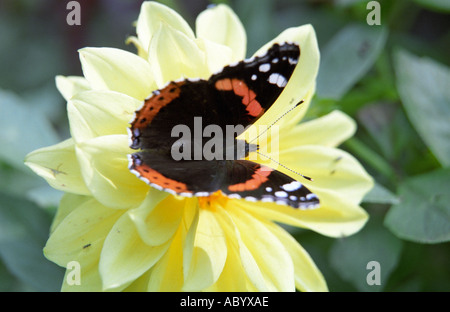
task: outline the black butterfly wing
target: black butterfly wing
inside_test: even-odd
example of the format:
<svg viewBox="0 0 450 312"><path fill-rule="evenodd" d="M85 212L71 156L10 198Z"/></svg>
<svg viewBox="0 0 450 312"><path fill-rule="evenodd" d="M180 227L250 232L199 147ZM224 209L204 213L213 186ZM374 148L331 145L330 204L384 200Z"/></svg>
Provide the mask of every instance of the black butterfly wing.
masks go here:
<svg viewBox="0 0 450 312"><path fill-rule="evenodd" d="M244 161L217 159L211 160L197 159L195 151L202 151L203 145L197 146L193 136L185 139L186 146L190 146L190 151L183 154L189 156L182 159L174 159L173 149L180 140L179 136L174 136L173 130L180 125L186 126L195 137L196 129L195 119L200 117L203 129L209 125L218 125L225 133L228 125L245 127L255 122L277 99L293 72L300 56L300 49L296 44L274 44L266 54L225 67L222 71L212 76L209 80L189 79L169 83L166 87L156 91L145 101L143 107L136 112L130 128L130 147L139 151L129 155L129 169L147 183L156 187L170 192L187 196L206 196L220 189L226 194L240 194L231 192L227 186L236 184L243 179L249 178L251 181L253 167ZM264 192L258 195L256 190L245 190L241 196L283 202L295 206L297 202L290 199L282 199ZM262 187L270 187L276 190L276 182L283 186L294 181L280 172L274 171ZM304 199L310 192L298 191L295 196L306 202L300 207L306 207L308 202L315 202L311 199Z"/></svg>
<svg viewBox="0 0 450 312"><path fill-rule="evenodd" d="M227 123L235 125L242 125L244 128L252 124L267 111L283 91L295 68L300 56L300 49L298 45L289 43L283 44L274 44L264 55L245 60L233 65L226 66L219 73L212 75L208 82L211 86L211 90L215 91L215 99L217 110L227 117Z"/></svg>
<svg viewBox="0 0 450 312"><path fill-rule="evenodd" d="M245 160L227 161L227 167L226 182L222 186L221 191L230 198L241 198L250 201L275 202L275 203L290 206L294 208L307 209L317 208L320 203L319 198L301 183L281 172L254 162Z"/></svg>

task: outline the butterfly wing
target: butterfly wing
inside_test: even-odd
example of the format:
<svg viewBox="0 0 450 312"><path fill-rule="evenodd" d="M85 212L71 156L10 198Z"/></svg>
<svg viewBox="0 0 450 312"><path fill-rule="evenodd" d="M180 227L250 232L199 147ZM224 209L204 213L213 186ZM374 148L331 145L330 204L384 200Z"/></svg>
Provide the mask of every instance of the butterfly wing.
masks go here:
<svg viewBox="0 0 450 312"><path fill-rule="evenodd" d="M264 114L276 100L283 90L291 76L295 68L300 56L300 49L298 45L289 43L282 44L274 44L264 55L245 60L233 65L226 66L219 73L212 75L208 82L211 86L211 90L216 90L214 96L217 108L220 112L226 112L228 117L227 122L234 125L242 125L244 128L253 123Z"/></svg>
<svg viewBox="0 0 450 312"><path fill-rule="evenodd" d="M250 201L275 202L275 203L290 206L294 208L307 209L317 208L320 205L319 198L302 184L289 176L281 172L266 166L246 160L237 160L235 161L228 161L226 179L221 188L222 193L231 198L241 198Z"/></svg>
<svg viewBox="0 0 450 312"><path fill-rule="evenodd" d="M210 109L209 104L212 100L207 81L203 80L184 80L176 82L170 82L165 88L155 91L144 103L141 109L136 112L130 128L130 147L138 151L129 156L129 169L141 179L152 186L169 192L187 196L202 194L206 195L218 190L221 179L220 175L223 164L221 160L196 160L195 150L199 148L202 153L202 146L197 146L195 139L196 133L195 118L201 118L202 125L217 124L220 118L215 111ZM174 147L179 153L181 149L184 157L180 159L174 159ZM174 129L183 126L187 133L173 133ZM203 130L200 128L200 139Z"/></svg>
<svg viewBox="0 0 450 312"><path fill-rule="evenodd" d="M266 54L224 67L222 71L211 76L210 80L188 79L170 83L165 87L156 91L145 101L141 109L136 112L130 128L130 147L138 151L129 156L129 169L148 184L172 193L188 196L206 196L220 189L227 195L284 203L297 208L308 207L315 203L314 196L303 186L288 192L289 197L277 196L289 191L283 189L284 185L300 183L277 171L248 161L216 159L212 160L196 159L194 152L200 148L203 152L203 145L197 146L193 136L184 141L192 148L185 158L176 160L173 156L173 148L180 139L173 135L173 129L180 125L186 126L195 137L196 130L195 118L201 118L203 129L209 125L218 125L225 135L228 125L245 127L255 122L277 99L293 72L300 56L300 50L297 44L273 44ZM262 168L270 172L269 178L259 184L265 191L256 189L231 190L241 183L252 183L254 174L263 177Z"/></svg>

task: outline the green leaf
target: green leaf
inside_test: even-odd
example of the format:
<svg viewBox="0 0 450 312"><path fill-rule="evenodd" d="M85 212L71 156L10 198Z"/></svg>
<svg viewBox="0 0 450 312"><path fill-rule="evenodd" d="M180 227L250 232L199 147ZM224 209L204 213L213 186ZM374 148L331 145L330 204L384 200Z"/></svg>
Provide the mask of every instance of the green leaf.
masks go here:
<svg viewBox="0 0 450 312"><path fill-rule="evenodd" d="M383 186L377 183L375 183L375 184L371 191L364 197L363 202L369 203L390 204L395 204L399 203L399 200L397 196Z"/></svg>
<svg viewBox="0 0 450 312"><path fill-rule="evenodd" d="M391 207L385 219L385 225L397 236L404 239L422 243L436 243L445 242L450 240L450 196L448 189L450 182L450 168L445 169L440 169L432 172L408 179L399 186L398 194L401 202Z"/></svg>
<svg viewBox="0 0 450 312"><path fill-rule="evenodd" d="M11 291L12 288L15 281L15 279L8 271L4 265L0 262L0 292L4 292Z"/></svg>
<svg viewBox="0 0 450 312"><path fill-rule="evenodd" d="M29 171L24 165L23 161L27 153L39 148L50 145L55 144L59 139L55 131L45 116L40 112L29 107L16 95L10 92L0 90L0 123L2 126L2 131L0 131L0 158L18 169Z"/></svg>
<svg viewBox="0 0 450 312"><path fill-rule="evenodd" d="M234 3L235 9L246 30L247 36L247 55L250 56L260 48L265 43L278 34L278 33L274 28L273 14L274 10L274 2L269 0L248 0L246 1L237 1Z"/></svg>
<svg viewBox="0 0 450 312"><path fill-rule="evenodd" d="M417 3L421 5L426 8L434 10L441 12L448 13L450 12L450 2L447 0L413 0Z"/></svg>
<svg viewBox="0 0 450 312"><path fill-rule="evenodd" d="M306 24L312 24L317 36L319 47L323 47L338 31L348 23L347 20L343 19L337 14L330 10L318 10L317 7L306 1L290 0L291 4L282 6L272 11L274 23L274 28L278 32L291 27L295 27ZM253 37L253 33L247 32L247 34L251 34L249 40Z"/></svg>
<svg viewBox="0 0 450 312"><path fill-rule="evenodd" d="M335 3L336 6L339 7L348 7L362 2L366 2L366 0L336 0Z"/></svg>
<svg viewBox="0 0 450 312"><path fill-rule="evenodd" d="M395 53L394 62L397 78L397 85L399 93L407 114L411 122L428 147L432 150L436 157L443 166L450 166L450 160L450 70L445 66L427 58L420 58L415 56L404 50L400 50Z"/></svg>
<svg viewBox="0 0 450 312"><path fill-rule="evenodd" d="M34 290L41 291L59 291L64 274L63 269L58 267L45 259L42 249L47 239L50 225L50 217L36 205L26 200L9 195L0 192L0 257L10 273L16 277L25 284L31 286Z"/></svg>
<svg viewBox="0 0 450 312"><path fill-rule="evenodd" d="M402 242L382 226L380 218L376 218L372 216L368 223L362 231L350 237L336 241L332 247L329 255L331 265L341 278L351 283L360 291L381 291L386 285L390 275L399 261L402 248ZM368 276L372 271L372 268L367 266L371 261L375 261L379 263L380 272L380 285L371 285L367 282Z"/></svg>
<svg viewBox="0 0 450 312"><path fill-rule="evenodd" d="M317 82L317 94L321 97L330 98L338 100L350 90L355 83L359 81L372 66L385 44L387 36L387 31L385 27L354 24L346 27L339 32L325 47L322 51L322 59Z"/></svg>
<svg viewBox="0 0 450 312"><path fill-rule="evenodd" d="M356 156L367 163L367 164L373 168L379 173L392 180L395 178L395 172L392 167L387 161L372 149L363 142L355 137L353 137L345 142L344 145L346 148Z"/></svg>
<svg viewBox="0 0 450 312"><path fill-rule="evenodd" d="M361 109L359 111L357 116L359 121L371 137L377 144L379 148L383 153L383 156L388 160L393 158L393 140L395 133L392 133L392 126L397 108L396 106L390 103L381 102L374 102L376 103L367 104Z"/></svg>

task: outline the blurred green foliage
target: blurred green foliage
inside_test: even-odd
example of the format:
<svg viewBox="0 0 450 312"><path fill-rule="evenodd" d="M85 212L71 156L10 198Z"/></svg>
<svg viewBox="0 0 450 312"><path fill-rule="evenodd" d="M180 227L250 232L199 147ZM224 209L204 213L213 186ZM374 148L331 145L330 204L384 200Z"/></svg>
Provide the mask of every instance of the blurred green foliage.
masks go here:
<svg viewBox="0 0 450 312"><path fill-rule="evenodd" d="M358 134L342 146L358 158L375 178L377 187L365 197L363 205L371 217L366 227L356 235L335 240L305 230L289 229L299 242L309 251L326 278L331 291L450 291L450 196L448 191L450 187L450 33L450 6L447 0L381 1L381 25L368 26L367 21L367 0L262 0L226 1L216 0L211 3L228 3L242 20L247 31L249 56L266 42L288 27L311 23L316 31L321 52L321 65L317 83L317 92L306 118L318 117L336 108L346 112L358 122ZM69 136L65 105L54 84L54 75L82 75L76 50L86 46L108 46L131 50L124 42L127 36L134 34L132 23L137 18L141 1L127 0L80 0L82 11L82 26L68 26L66 22L66 0L0 0L0 285L0 291L58 291L63 277L63 269L46 260L42 254L50 224L61 195L23 165L24 156L34 149L53 144ZM167 0L162 2L177 10L193 25L197 14L209 4L206 0L189 1ZM367 262L373 260L381 263L381 285L367 285Z"/></svg>

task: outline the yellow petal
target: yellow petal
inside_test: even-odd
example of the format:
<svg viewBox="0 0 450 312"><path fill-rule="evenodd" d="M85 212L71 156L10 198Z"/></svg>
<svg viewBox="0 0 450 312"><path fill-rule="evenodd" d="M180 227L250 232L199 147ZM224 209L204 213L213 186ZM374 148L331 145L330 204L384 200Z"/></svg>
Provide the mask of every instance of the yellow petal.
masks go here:
<svg viewBox="0 0 450 312"><path fill-rule="evenodd" d="M125 287L120 291L127 292L142 292L148 290L148 286L150 275L152 269L150 269L139 277L130 283L129 284L129 285Z"/></svg>
<svg viewBox="0 0 450 312"><path fill-rule="evenodd" d="M112 209L103 206L90 197L81 204L60 223L61 226L52 234L44 250L46 257L55 262L67 268L61 291L78 292L97 292L102 291L102 283L98 266L103 243L109 231L123 212ZM72 280L73 273L79 273L79 285L67 282ZM75 260L75 265L79 264L80 272L76 272L77 268L68 266L68 265ZM73 200L73 195L66 200Z"/></svg>
<svg viewBox="0 0 450 312"><path fill-rule="evenodd" d="M258 203L257 205L241 200L233 200L235 206L251 211L254 214L278 222L298 227L310 229L326 236L335 237L340 237L352 235L360 230L368 220L368 215L361 207L332 194L322 192L317 194L320 199L320 207L312 210L301 210L282 205L278 205L271 203Z"/></svg>
<svg viewBox="0 0 450 312"><path fill-rule="evenodd" d="M128 146L128 137L125 135L111 135L94 138L78 144L76 150L77 156L80 163L82 175L85 182L94 197L100 202L106 206L122 209L127 208L133 208L139 206L146 196L149 186L139 179L128 170L128 162L127 155L132 151Z"/></svg>
<svg viewBox="0 0 450 312"><path fill-rule="evenodd" d="M240 268L240 270L233 272L231 277L221 277L220 281L227 280L232 282L227 284L233 289L243 289L253 291L267 291L271 290L264 279L262 272L253 256L245 244L241 237L241 235L237 226L229 212L229 208L225 209L218 207L217 212L220 216L218 219L226 235L229 246L229 250L231 250L230 256L236 255L237 259L231 259L239 262L240 266L233 262L235 268ZM226 272L221 273L226 275ZM239 274L239 277L234 277ZM212 285L213 288L216 285Z"/></svg>
<svg viewBox="0 0 450 312"><path fill-rule="evenodd" d="M264 203L257 206L270 208L256 211L270 219L296 226L305 227L329 236L338 236L350 235L358 231L367 222L367 213L362 209L358 205L364 196L373 186L373 180L353 156L341 150L329 147L312 145L306 145L285 150L281 149L280 160L283 165L292 170L310 177L314 180L309 181L280 166L275 168L300 181L320 198L320 208L312 210L299 210L284 206ZM248 205L240 200L238 204L252 209L252 205Z"/></svg>
<svg viewBox="0 0 450 312"><path fill-rule="evenodd" d="M227 247L227 258L224 267L220 276L216 283L205 289L204 291L211 292L243 292L248 291L246 278L246 274L242 266L241 260L238 252L228 242Z"/></svg>
<svg viewBox="0 0 450 312"><path fill-rule="evenodd" d="M63 282L61 289L61 292L98 292L102 291L102 283L98 268L98 261L101 249L95 250L98 255L94 255L95 251L91 253L91 256L87 257L81 257L75 262L69 262L66 270ZM78 277L78 273L80 278L80 284L74 284L73 280Z"/></svg>
<svg viewBox="0 0 450 312"><path fill-rule="evenodd" d="M334 111L324 116L302 123L287 131L280 131L280 141L283 145L282 146L286 148L303 145L322 145L332 147L336 147L349 138L353 136L356 130L356 125L355 121L345 114L339 111Z"/></svg>
<svg viewBox="0 0 450 312"><path fill-rule="evenodd" d="M114 225L105 240L101 254L99 268L103 283L103 290L113 289L125 285L139 277L151 268L164 254L170 246L170 241L162 245L153 247L146 244L142 241L133 222L129 217L128 214L124 214Z"/></svg>
<svg viewBox="0 0 450 312"><path fill-rule="evenodd" d="M241 292L255 290L259 290L251 284L253 283L248 277L244 266L249 267L247 260L240 260L243 258L250 258L252 263L255 267L254 270L250 269L249 271L257 271L255 279L252 275L256 285L260 284L263 290L267 290L262 276L253 259L241 239L238 231L234 223L228 213L222 208L217 208L217 218L227 238L227 258L224 267L220 276L216 283L205 289L205 291L224 292Z"/></svg>
<svg viewBox="0 0 450 312"><path fill-rule="evenodd" d="M280 144L283 143L283 146L287 146L289 142L290 134L292 131L303 117L307 110L314 95L314 87L306 95L302 104L291 110L289 109L284 112L279 111L277 115L272 115L273 119L271 120L263 116L260 118L266 118L262 121L259 120L238 136L238 139L243 139L259 146L259 152L266 155L274 152L279 153ZM254 161L262 158L263 162L266 159L256 153L250 153L249 159ZM298 144L293 145L297 146Z"/></svg>
<svg viewBox="0 0 450 312"><path fill-rule="evenodd" d="M174 29L182 33L190 39L194 39L194 33L188 24L177 12L166 6L157 2L147 1L142 4L136 27L136 31L140 42L144 50L148 51L149 46L152 39L160 25L162 23L169 25Z"/></svg>
<svg viewBox="0 0 450 312"><path fill-rule="evenodd" d="M315 89L316 85L314 82L313 85L307 92L305 96L301 99L303 102L293 110L288 113L276 123L280 128L280 133L285 133L292 130L292 128L298 125L305 115L308 110L312 100L315 94Z"/></svg>
<svg viewBox="0 0 450 312"><path fill-rule="evenodd" d="M50 233L52 233L61 222L74 210L86 202L92 199L92 196L88 196L78 195L70 193L64 193L62 197L57 210L51 226Z"/></svg>
<svg viewBox="0 0 450 312"><path fill-rule="evenodd" d="M184 259L186 250L189 255L189 260L191 259L194 242L193 242L198 220L198 202L196 198L187 198L183 200L185 204L183 208L183 218L173 239L169 249L161 259L151 270L151 277L148 284L148 291L181 291L184 281L184 272L189 266L188 261ZM188 233L193 239L187 238ZM184 263L188 264L185 267Z"/></svg>
<svg viewBox="0 0 450 312"><path fill-rule="evenodd" d="M85 201L77 207L63 219L52 233L44 249L44 253L47 258L65 268L70 261L77 261L80 265L81 272L80 277L81 286L76 286L64 285L63 289L67 291L86 290L101 291L101 285L98 273L98 264L100 253L103 247L103 243L108 233L121 215L121 211L108 208L102 205L92 198Z"/></svg>
<svg viewBox="0 0 450 312"><path fill-rule="evenodd" d="M183 263L182 259L183 255L182 251L183 247L183 236L182 231L178 231L173 240L168 251L165 254L150 271L150 276L146 290L155 292L160 291L168 292L181 291L184 279L183 278Z"/></svg>
<svg viewBox="0 0 450 312"><path fill-rule="evenodd" d="M221 4L208 9L199 14L196 20L196 33L198 38L203 38L231 48L232 52L232 56L231 61L234 62L244 59L246 55L246 43L247 43L245 30L241 22L238 17L227 5Z"/></svg>
<svg viewBox="0 0 450 312"><path fill-rule="evenodd" d="M265 226L277 237L289 253L293 261L294 265L295 280L296 288L302 291L316 291L321 292L328 291L325 279L310 256L294 238L282 228L271 222L265 222Z"/></svg>
<svg viewBox="0 0 450 312"><path fill-rule="evenodd" d="M115 134L127 134L126 130L135 110L142 105L142 102L124 94L111 91L88 91L79 93L71 98L68 103L68 113L72 137L78 142L80 142L100 136Z"/></svg>
<svg viewBox="0 0 450 312"><path fill-rule="evenodd" d="M162 88L167 82L184 78L207 78L209 74L206 64L204 52L198 47L195 41L182 32L163 22L154 34L150 43L149 52L149 60L158 88Z"/></svg>
<svg viewBox="0 0 450 312"><path fill-rule="evenodd" d="M274 43L294 42L300 45L301 54L298 63L290 79L283 92L269 110L257 121L256 125L269 125L284 113L288 111L292 106L298 103L302 100L305 100L314 88L315 84L315 80L318 72L320 56L315 31L311 25L305 25L300 27L290 28L285 30L281 34L258 50L254 55L260 55L265 53ZM308 103L305 101L304 105L296 109L297 119L305 114ZM286 118L282 118L278 123L280 126L293 117L286 114Z"/></svg>
<svg viewBox="0 0 450 312"><path fill-rule="evenodd" d="M129 215L131 219L134 222L142 240L147 244L151 246L155 246L163 244L172 238L179 226L182 217L185 200L173 196L166 192L160 191L151 187L146 198L138 208L129 211Z"/></svg>
<svg viewBox="0 0 450 312"><path fill-rule="evenodd" d="M88 81L84 77L74 76L69 76L65 77L65 76L58 75L55 79L56 85L59 91L63 96L66 101L70 100L74 95L78 93L83 91L90 90L90 86Z"/></svg>
<svg viewBox="0 0 450 312"><path fill-rule="evenodd" d="M373 186L373 179L353 156L342 150L330 147L315 145L306 145L288 148L283 146L284 142L280 142L280 150L279 159L282 164L292 170L312 178L314 181L309 181L298 176L293 175L293 173L280 166L277 169L299 180L307 186L312 192L328 192L343 198L352 203L356 204L360 203L363 198L370 190Z"/></svg>
<svg viewBox="0 0 450 312"><path fill-rule="evenodd" d="M186 273L183 288L184 291L199 291L214 284L219 277L223 269L227 255L227 249L225 235L220 225L214 212L207 209L200 209L199 214L199 220L195 234L194 247L191 258L189 262L189 267Z"/></svg>
<svg viewBox="0 0 450 312"><path fill-rule="evenodd" d="M265 225L253 216L240 209L233 208L231 215L240 233L242 240L255 260L263 275L264 280L269 291L295 291L294 268L292 260L289 254L278 238L269 231Z"/></svg>
<svg viewBox="0 0 450 312"><path fill-rule="evenodd" d="M138 55L143 58L147 60L148 56L147 46L144 50L144 46L143 48L142 44L138 38L134 36L130 36L126 39L125 43L128 44L132 44L136 47Z"/></svg>
<svg viewBox="0 0 450 312"><path fill-rule="evenodd" d="M69 139L58 144L36 150L27 155L25 159L25 164L33 170L37 174L44 178L53 188L67 192L84 195L89 195L90 193L83 180L75 152L75 147L73 139Z"/></svg>
<svg viewBox="0 0 450 312"><path fill-rule="evenodd" d="M155 88L154 80L150 66L144 59L130 52L113 48L84 48L79 51L84 75L89 82L93 90L107 90L120 92L135 98L141 101L145 99Z"/></svg>
<svg viewBox="0 0 450 312"><path fill-rule="evenodd" d="M210 73L214 73L220 71L224 67L232 62L232 50L227 46L220 44L214 42L204 38L199 38L195 40L197 44L202 51L204 51L206 59L206 65Z"/></svg>

